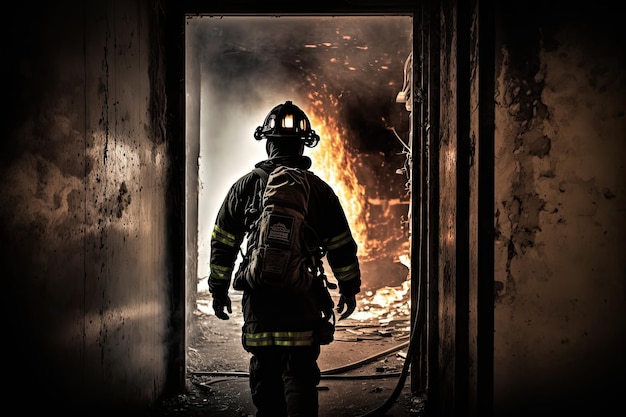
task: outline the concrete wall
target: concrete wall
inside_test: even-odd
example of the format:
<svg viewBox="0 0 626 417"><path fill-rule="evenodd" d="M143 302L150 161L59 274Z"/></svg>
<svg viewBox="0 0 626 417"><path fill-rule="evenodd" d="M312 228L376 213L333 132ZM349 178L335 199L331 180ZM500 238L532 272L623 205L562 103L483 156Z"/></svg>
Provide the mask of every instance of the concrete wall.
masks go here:
<svg viewBox="0 0 626 417"><path fill-rule="evenodd" d="M579 9L570 3L559 2L549 5L537 2L536 7L500 5L497 14L496 146L495 217L495 275L497 295L495 305L495 408L498 415L593 409L599 411L617 403L625 391L626 313L626 169L626 88L625 49L618 31L623 25L611 8L590 4Z"/></svg>
<svg viewBox="0 0 626 417"><path fill-rule="evenodd" d="M431 250L435 261L429 266L431 346L429 400L436 415L483 415L492 402L495 416L600 414L618 406L625 389L626 368L626 260L626 175L624 159L626 155L626 56L618 31L622 24L610 8L599 5L577 9L567 2L498 2L493 9L486 3L438 2L431 4L430 26L424 33L428 42L429 121L428 163L436 167L428 177L430 221L437 233ZM490 216L485 216L485 202L491 202ZM494 264L485 270L491 256Z"/></svg>
<svg viewBox="0 0 626 417"><path fill-rule="evenodd" d="M171 149L167 142L162 52L155 29L155 12L159 10L151 2L139 1L68 1L43 4L32 10L21 7L13 14L3 39L9 46L4 62L5 112L0 158L0 221L5 320L10 331L4 339L4 361L10 365L4 381L10 385L10 398L37 398L42 406L52 410L55 404L79 407L83 404L114 406L146 406L162 394L166 381L170 338L172 283L177 272L173 268L178 244L172 236L172 210L184 202L172 200Z"/></svg>

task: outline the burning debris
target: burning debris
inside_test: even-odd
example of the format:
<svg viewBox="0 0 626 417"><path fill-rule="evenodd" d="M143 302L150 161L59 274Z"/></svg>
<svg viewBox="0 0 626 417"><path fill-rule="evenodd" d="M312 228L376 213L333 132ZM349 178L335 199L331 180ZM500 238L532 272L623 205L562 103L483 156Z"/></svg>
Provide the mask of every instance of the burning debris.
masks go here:
<svg viewBox="0 0 626 417"><path fill-rule="evenodd" d="M373 292L368 290L358 303L359 309L349 318L336 323L335 341L351 341L378 340L391 337L399 341L408 339L410 334L410 281L406 280L400 287L384 287Z"/></svg>

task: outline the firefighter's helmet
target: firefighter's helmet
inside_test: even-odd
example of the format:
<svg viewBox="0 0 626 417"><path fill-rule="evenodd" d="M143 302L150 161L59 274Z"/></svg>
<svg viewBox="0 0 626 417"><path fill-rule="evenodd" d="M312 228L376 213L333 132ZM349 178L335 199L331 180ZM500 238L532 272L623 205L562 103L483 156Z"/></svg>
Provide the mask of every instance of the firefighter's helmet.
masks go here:
<svg viewBox="0 0 626 417"><path fill-rule="evenodd" d="M255 140L270 139L282 139L299 140L303 142L307 147L312 148L318 144L320 138L311 127L309 119L301 109L290 101L286 101L285 103L275 106L266 117L262 126L258 126L254 133Z"/></svg>

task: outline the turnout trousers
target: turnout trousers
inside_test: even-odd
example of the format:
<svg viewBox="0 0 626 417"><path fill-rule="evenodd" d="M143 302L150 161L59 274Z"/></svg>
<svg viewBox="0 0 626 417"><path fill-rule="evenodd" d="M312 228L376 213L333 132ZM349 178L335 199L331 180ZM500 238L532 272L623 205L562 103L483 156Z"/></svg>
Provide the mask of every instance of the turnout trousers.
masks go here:
<svg viewBox="0 0 626 417"><path fill-rule="evenodd" d="M321 374L317 362L320 352L320 346L315 344L311 346L299 346L295 347L273 346L254 347L248 349L252 355L249 366L249 379L252 401L257 410L256 417L317 417L319 408L317 386L320 382Z"/></svg>

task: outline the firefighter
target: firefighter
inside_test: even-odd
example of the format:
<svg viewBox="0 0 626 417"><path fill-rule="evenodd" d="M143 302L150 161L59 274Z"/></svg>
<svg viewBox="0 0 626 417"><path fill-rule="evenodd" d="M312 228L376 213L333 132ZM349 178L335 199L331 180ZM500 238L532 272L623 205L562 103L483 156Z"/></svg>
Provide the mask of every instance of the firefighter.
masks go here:
<svg viewBox="0 0 626 417"><path fill-rule="evenodd" d="M243 290L242 305L244 324L242 328L242 343L245 350L251 353L249 368L249 384L253 403L257 410L256 417L289 417L300 416L317 417L319 408L317 386L320 381L320 370L317 363L321 344L330 343L317 338L321 310L327 317L329 307L332 313L335 304L323 305L323 299L316 290L295 294L283 289L253 290L239 279L236 272L233 287L238 290ZM230 188L219 210L211 239L210 270L208 285L213 299L212 306L218 319L228 320L232 307L229 290L237 256L244 238L251 233L251 214L261 211L261 200L257 197L264 184L260 176L251 171L238 179ZM340 295L336 308L340 321L351 315L356 309L356 294L360 292L361 278L356 245L341 204L332 187L314 174L308 176L311 187L307 220L319 242L320 256L324 256L336 279ZM312 128L305 113L289 100L274 107L254 133L255 140L266 140L267 159L254 165L269 174L278 166L284 165L308 170L313 162L303 154L305 146L311 148L317 145L320 138Z"/></svg>

